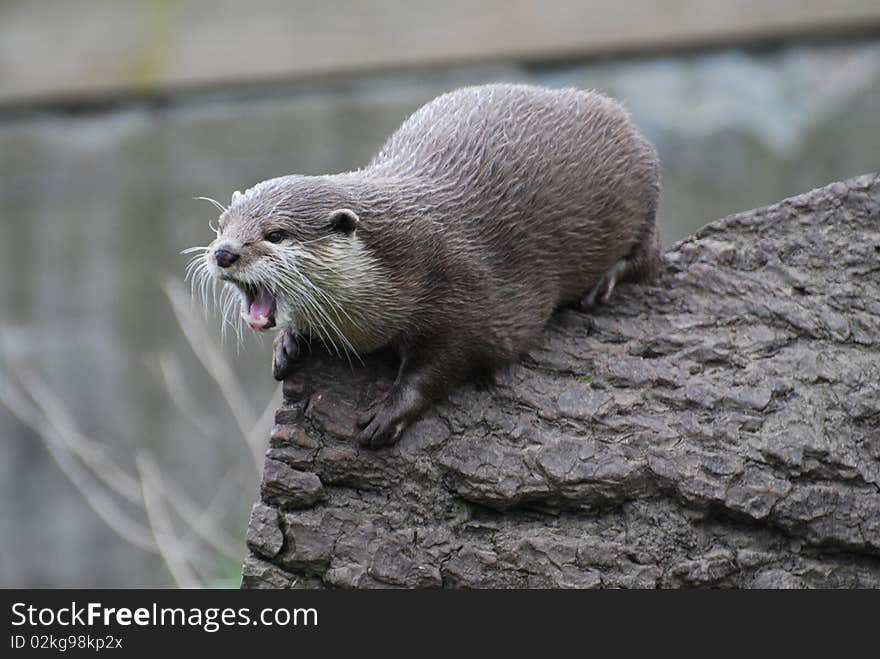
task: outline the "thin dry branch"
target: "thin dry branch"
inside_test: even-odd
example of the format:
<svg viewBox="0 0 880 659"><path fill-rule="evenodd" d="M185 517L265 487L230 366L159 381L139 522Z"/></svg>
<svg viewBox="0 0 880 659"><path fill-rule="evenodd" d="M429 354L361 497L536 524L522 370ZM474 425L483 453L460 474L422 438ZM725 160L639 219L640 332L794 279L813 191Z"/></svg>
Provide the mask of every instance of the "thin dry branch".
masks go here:
<svg viewBox="0 0 880 659"><path fill-rule="evenodd" d="M136 521L121 508L106 490L94 482L91 471L83 468L73 455L59 434L32 403L28 400L7 381L3 381L0 390L0 399L16 418L35 433L43 442L51 456L68 479L98 516L118 535L134 546L152 553L157 553L158 549L148 528Z"/></svg>
<svg viewBox="0 0 880 659"><path fill-rule="evenodd" d="M170 279L165 282L164 290L171 304L174 315L193 351L209 375L213 378L224 397L252 456L256 473L261 473L263 457L263 443L252 440L251 432L257 419L244 391L230 366L203 327L195 321L190 309L190 297L178 281Z"/></svg>
<svg viewBox="0 0 880 659"><path fill-rule="evenodd" d="M205 586L187 560L187 552L178 539L165 506L162 494L164 487L160 471L154 459L147 452L143 451L137 455L136 462L141 482L145 509L156 546L177 585L182 588L196 588Z"/></svg>

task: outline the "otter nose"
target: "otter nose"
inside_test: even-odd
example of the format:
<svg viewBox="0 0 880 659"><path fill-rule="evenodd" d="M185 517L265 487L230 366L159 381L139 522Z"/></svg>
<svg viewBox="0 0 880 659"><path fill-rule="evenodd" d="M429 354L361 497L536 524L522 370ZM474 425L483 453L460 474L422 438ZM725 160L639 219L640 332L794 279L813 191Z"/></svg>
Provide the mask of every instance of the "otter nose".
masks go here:
<svg viewBox="0 0 880 659"><path fill-rule="evenodd" d="M217 265L223 268L226 268L230 266L238 260L240 256L237 252L224 248L219 248L214 251L214 254Z"/></svg>

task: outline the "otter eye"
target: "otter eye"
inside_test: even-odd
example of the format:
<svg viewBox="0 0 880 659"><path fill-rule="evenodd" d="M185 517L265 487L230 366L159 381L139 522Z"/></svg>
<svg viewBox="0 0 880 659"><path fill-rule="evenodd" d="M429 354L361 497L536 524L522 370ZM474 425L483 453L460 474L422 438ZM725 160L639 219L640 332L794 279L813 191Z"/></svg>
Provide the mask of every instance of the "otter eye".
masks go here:
<svg viewBox="0 0 880 659"><path fill-rule="evenodd" d="M276 230L265 234L264 239L269 242L274 243L278 243L287 237L287 233L282 230Z"/></svg>

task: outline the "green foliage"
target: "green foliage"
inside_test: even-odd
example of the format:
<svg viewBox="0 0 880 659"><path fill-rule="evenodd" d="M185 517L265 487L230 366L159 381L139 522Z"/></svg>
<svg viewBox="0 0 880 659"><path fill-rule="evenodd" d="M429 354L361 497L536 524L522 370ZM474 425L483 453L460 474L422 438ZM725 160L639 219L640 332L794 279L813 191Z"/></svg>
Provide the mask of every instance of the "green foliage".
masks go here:
<svg viewBox="0 0 880 659"><path fill-rule="evenodd" d="M207 581L206 587L216 589L236 589L240 588L242 575L242 560L235 560L224 557L219 557L216 563L211 571L211 575Z"/></svg>

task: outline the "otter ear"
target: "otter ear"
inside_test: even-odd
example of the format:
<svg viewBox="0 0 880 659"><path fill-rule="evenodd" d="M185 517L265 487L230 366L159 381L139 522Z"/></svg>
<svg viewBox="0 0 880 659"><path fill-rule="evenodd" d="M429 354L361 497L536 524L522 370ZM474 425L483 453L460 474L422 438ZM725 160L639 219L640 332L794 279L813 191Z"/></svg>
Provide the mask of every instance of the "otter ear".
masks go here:
<svg viewBox="0 0 880 659"><path fill-rule="evenodd" d="M239 191L234 191L231 198L231 205L234 204L242 197L242 193Z"/></svg>
<svg viewBox="0 0 880 659"><path fill-rule="evenodd" d="M351 235L355 231L359 224L359 219L356 213L352 210L343 208L335 210L330 214L330 223L333 231L347 235Z"/></svg>

